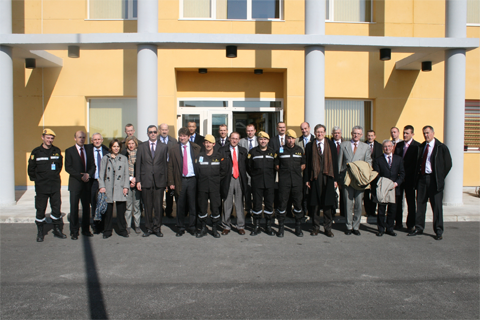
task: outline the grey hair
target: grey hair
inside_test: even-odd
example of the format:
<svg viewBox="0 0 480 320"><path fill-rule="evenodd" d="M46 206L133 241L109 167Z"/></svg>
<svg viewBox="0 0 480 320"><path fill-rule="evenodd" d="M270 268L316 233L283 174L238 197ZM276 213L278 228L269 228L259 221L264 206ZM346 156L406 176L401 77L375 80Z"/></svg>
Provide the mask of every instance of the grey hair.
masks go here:
<svg viewBox="0 0 480 320"><path fill-rule="evenodd" d="M354 130L362 130L363 133L363 128L362 127L357 125L358 126L354 126L352 129L352 133Z"/></svg>
<svg viewBox="0 0 480 320"><path fill-rule="evenodd" d="M92 137L92 138L96 135L101 135L99 136L103 139L102 135L98 132L97 132L93 134Z"/></svg>
<svg viewBox="0 0 480 320"><path fill-rule="evenodd" d="M332 129L332 136L334 132L338 130L338 131L342 132L341 128L338 126L334 126Z"/></svg>
<svg viewBox="0 0 480 320"><path fill-rule="evenodd" d="M384 141L383 139L382 146L386 144L387 143L391 143L393 147L393 142L391 140L387 139L385 139Z"/></svg>

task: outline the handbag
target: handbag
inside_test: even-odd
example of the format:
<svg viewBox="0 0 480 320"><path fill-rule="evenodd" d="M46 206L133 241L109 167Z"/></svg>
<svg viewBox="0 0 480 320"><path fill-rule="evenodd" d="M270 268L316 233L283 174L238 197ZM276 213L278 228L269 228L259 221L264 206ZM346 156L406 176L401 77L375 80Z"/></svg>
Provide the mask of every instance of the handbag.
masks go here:
<svg viewBox="0 0 480 320"><path fill-rule="evenodd" d="M96 205L94 221L101 221L102 219L102 215L105 214L105 213L107 209L107 201L106 193L101 193L99 192L97 196L97 205Z"/></svg>

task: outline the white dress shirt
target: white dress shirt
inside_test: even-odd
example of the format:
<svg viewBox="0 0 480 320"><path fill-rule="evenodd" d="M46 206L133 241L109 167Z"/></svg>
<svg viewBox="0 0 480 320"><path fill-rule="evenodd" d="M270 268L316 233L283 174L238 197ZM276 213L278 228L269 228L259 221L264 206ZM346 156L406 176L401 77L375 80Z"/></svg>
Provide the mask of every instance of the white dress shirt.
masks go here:
<svg viewBox="0 0 480 320"><path fill-rule="evenodd" d="M187 175L183 175L183 162L182 165L182 176L185 177L190 177L195 176L193 164L190 147L191 146L190 142L187 142L186 147L187 145L186 151L188 156L187 157L188 174ZM181 148L182 156L183 158L184 152L184 146L186 145L181 144Z"/></svg>

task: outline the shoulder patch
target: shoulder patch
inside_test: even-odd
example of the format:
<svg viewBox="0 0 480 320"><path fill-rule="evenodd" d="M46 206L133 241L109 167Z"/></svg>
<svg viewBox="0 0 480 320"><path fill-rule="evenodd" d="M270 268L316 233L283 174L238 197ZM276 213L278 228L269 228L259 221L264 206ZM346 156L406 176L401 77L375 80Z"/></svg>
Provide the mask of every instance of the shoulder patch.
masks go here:
<svg viewBox="0 0 480 320"><path fill-rule="evenodd" d="M275 153L274 156L274 158L277 158L277 153Z"/></svg>
<svg viewBox="0 0 480 320"><path fill-rule="evenodd" d="M35 156L32 154L30 158L32 160L34 160Z"/></svg>
<svg viewBox="0 0 480 320"><path fill-rule="evenodd" d="M250 159L251 158L251 154L249 153L248 155L248 159Z"/></svg>

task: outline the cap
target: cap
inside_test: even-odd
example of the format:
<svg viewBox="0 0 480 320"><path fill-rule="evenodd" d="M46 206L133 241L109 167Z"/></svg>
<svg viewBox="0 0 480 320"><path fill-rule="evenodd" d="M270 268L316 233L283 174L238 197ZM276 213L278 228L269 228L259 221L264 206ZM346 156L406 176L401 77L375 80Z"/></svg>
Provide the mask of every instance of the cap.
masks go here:
<svg viewBox="0 0 480 320"><path fill-rule="evenodd" d="M215 143L216 141L215 142L215 137L213 135L209 134L207 134L204 138L205 140L211 142L211 143Z"/></svg>
<svg viewBox="0 0 480 320"><path fill-rule="evenodd" d="M56 135L54 131L50 129L47 128L43 130L42 134L45 135L51 135L55 137Z"/></svg>
<svg viewBox="0 0 480 320"><path fill-rule="evenodd" d="M286 136L289 136L293 138L297 138L297 134L296 133L293 129L290 129L286 131Z"/></svg>
<svg viewBox="0 0 480 320"><path fill-rule="evenodd" d="M265 132L264 131L260 131L257 136L259 137L257 138L263 138L270 139L269 135Z"/></svg>

